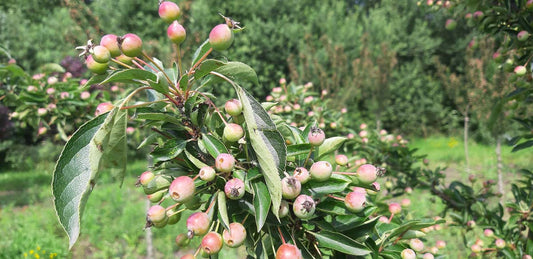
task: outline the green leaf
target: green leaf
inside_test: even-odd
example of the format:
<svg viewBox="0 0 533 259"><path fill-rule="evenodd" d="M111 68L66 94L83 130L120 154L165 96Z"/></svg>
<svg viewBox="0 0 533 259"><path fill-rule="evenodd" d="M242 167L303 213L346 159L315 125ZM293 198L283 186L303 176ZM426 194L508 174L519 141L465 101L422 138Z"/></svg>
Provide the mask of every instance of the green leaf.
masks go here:
<svg viewBox="0 0 533 259"><path fill-rule="evenodd" d="M223 62L218 60L212 59L207 59L202 62L194 73L194 78L197 80L207 75L212 71L225 64Z"/></svg>
<svg viewBox="0 0 533 259"><path fill-rule="evenodd" d="M162 121L171 123L180 126L184 124L181 121L177 119L175 115L171 114L163 113L143 113L139 112L136 116L137 119L145 120Z"/></svg>
<svg viewBox="0 0 533 259"><path fill-rule="evenodd" d="M208 153L214 158L216 158L219 154L224 153L229 153L229 152L224 144L214 136L207 134L202 134L202 139L201 139Z"/></svg>
<svg viewBox="0 0 533 259"><path fill-rule="evenodd" d="M193 55L191 65L192 66L197 63L200 59L211 47L211 46L208 39L207 39L198 47Z"/></svg>
<svg viewBox="0 0 533 259"><path fill-rule="evenodd" d="M333 137L331 138L327 138L318 148L318 158L320 158L339 149L342 144L348 139L344 137Z"/></svg>
<svg viewBox="0 0 533 259"><path fill-rule="evenodd" d="M85 88L91 85L88 83L95 84L101 84L117 82L130 83L135 82L135 80L150 80L154 81L157 80L157 75L149 71L140 69L127 69L125 70L118 70L106 76L106 78L99 82L100 78L102 77L96 76L90 79L82 88Z"/></svg>
<svg viewBox="0 0 533 259"><path fill-rule="evenodd" d="M240 86L245 82L251 83L255 86L259 86L257 75L251 67L246 64L239 62L228 62L221 66L210 73L217 77L210 77L203 83L204 85L218 83L222 82L227 79L221 77L216 75L219 74L224 75L228 79L236 83ZM260 104L258 105L262 108Z"/></svg>
<svg viewBox="0 0 533 259"><path fill-rule="evenodd" d="M163 94L167 94L169 91L169 84L165 77L164 76L163 72L158 72L157 75L157 80L151 80L149 79L147 80L149 84L152 88L158 92Z"/></svg>
<svg viewBox="0 0 533 259"><path fill-rule="evenodd" d="M104 75L95 75L90 78L90 79L80 88L85 89L91 86L92 85L96 84L100 84L102 81L106 79L108 75L106 74L102 74Z"/></svg>
<svg viewBox="0 0 533 259"><path fill-rule="evenodd" d="M307 232L315 236L318 241L320 247L324 247L332 249L346 254L362 256L370 253L369 249L365 245L354 240L342 234L336 232L332 232L323 230L317 233L311 232Z"/></svg>
<svg viewBox="0 0 533 259"><path fill-rule="evenodd" d="M182 153L186 146L187 142L182 139L170 139L161 146L156 147L151 153L151 155L154 159L154 163L164 162L173 159Z"/></svg>
<svg viewBox="0 0 533 259"><path fill-rule="evenodd" d="M255 214L256 224L258 232L262 229L266 221L268 213L270 207L271 199L269 194L268 189L264 182L260 181L252 181L252 186L254 194L253 202Z"/></svg>
<svg viewBox="0 0 533 259"><path fill-rule="evenodd" d="M212 73L228 81L235 89L243 107L243 112L252 146L257 158L267 184L268 190L271 196L273 214L278 217L279 210L282 197L281 182L280 176L285 170L286 157L287 151L284 139L279 132L266 111L262 108L261 104L241 87L231 80L219 73ZM249 74L244 78L249 78Z"/></svg>
<svg viewBox="0 0 533 259"><path fill-rule="evenodd" d="M93 187L99 171L103 165L112 165L121 161L126 157L122 154L116 154L110 155L110 153L126 151L123 147L125 141L125 127L124 120L126 111L119 109L121 105L117 105L111 112L103 114L84 124L75 132L65 146L58 160L53 174L52 187L55 209L60 222L69 237L69 250L75 244L80 232L80 222L86 202ZM120 132L124 129L124 133Z"/></svg>
<svg viewBox="0 0 533 259"><path fill-rule="evenodd" d="M322 182L314 181L310 181L307 185L307 192L311 194L313 197L316 196L320 196L344 191L345 189L349 184L350 183L345 181L338 179L331 178L326 181Z"/></svg>
<svg viewBox="0 0 533 259"><path fill-rule="evenodd" d="M217 200L218 198L218 216L220 220L221 218L221 222L223 226L223 227L229 230L229 219L227 209L226 200L226 196L224 192L220 191L219 190Z"/></svg>
<svg viewBox="0 0 533 259"><path fill-rule="evenodd" d="M310 144L295 144L297 145L293 145L287 146L287 157L291 157L301 155L306 155L310 152L311 146Z"/></svg>

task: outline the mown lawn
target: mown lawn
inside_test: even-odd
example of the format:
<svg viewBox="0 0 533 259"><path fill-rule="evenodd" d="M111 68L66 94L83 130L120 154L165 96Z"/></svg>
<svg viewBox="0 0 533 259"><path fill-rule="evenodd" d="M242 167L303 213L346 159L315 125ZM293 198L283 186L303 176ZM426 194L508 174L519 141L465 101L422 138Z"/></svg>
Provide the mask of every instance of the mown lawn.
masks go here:
<svg viewBox="0 0 533 259"><path fill-rule="evenodd" d="M136 177L146 169L146 161L136 161L129 165L123 187L119 189L119 183L113 177L103 174L99 182L95 187L88 201L82 221L82 233L72 251L68 252L68 240L67 236L59 224L54 211L50 185L52 168L35 172L8 172L0 174L0 234L0 258L52 258L145 258L147 249L144 228L145 222L146 200L141 189L135 188ZM200 242L196 237L189 247L180 250L175 244L174 239L180 233L186 233L184 224L187 213L178 224L159 229L152 229L153 242L157 258L172 258L194 250ZM237 249L224 248L221 254L234 259L239 253Z"/></svg>

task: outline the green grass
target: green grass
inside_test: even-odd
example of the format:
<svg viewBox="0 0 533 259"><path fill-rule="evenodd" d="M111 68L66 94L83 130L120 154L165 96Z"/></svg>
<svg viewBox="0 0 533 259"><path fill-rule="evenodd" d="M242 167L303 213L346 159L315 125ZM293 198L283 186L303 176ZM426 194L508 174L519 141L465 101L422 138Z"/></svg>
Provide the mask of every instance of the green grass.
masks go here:
<svg viewBox="0 0 533 259"><path fill-rule="evenodd" d="M57 258L146 258L146 247L144 226L145 222L146 200L142 190L135 188L134 184L138 175L146 169L146 162L138 161L128 165L128 170L123 187L119 189L119 183L111 176L103 174L88 200L83 217L81 235L73 249L69 253L67 235L59 224L54 210L50 186L52 169L35 172L10 172L0 174L0 248L0 258L23 258L25 253L33 259L37 252L41 258L50 258L50 253L57 253ZM186 214L177 224L160 229L152 229L156 258L169 258L179 256L196 248L200 241L196 237L189 247L180 250L175 244L174 240L177 234L186 232L185 224ZM237 254L242 254L242 250L224 248L221 255L235 258Z"/></svg>

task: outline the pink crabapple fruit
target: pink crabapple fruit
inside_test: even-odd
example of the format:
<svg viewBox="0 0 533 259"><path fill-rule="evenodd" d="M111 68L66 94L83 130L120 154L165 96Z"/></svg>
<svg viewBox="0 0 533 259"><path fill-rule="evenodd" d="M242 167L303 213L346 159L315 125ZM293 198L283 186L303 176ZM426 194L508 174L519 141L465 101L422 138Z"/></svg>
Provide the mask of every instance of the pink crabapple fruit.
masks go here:
<svg viewBox="0 0 533 259"><path fill-rule="evenodd" d="M106 63L110 61L111 56L110 52L106 47L98 45L93 48L93 53L92 55L94 60L99 63Z"/></svg>
<svg viewBox="0 0 533 259"><path fill-rule="evenodd" d="M181 11L179 7L176 3L168 1L164 1L159 5L158 12L158 13L161 19L167 23L171 23L179 18L181 14Z"/></svg>
<svg viewBox="0 0 533 259"><path fill-rule="evenodd" d="M97 107L95 112L95 116L106 113L106 112L110 111L114 108L113 104L109 103L110 102L106 102L104 103L100 103Z"/></svg>
<svg viewBox="0 0 533 259"><path fill-rule="evenodd" d="M95 61L92 55L88 55L86 59L86 65L88 69L92 72L96 74L102 74L106 73L108 67L108 63L99 63Z"/></svg>
<svg viewBox="0 0 533 259"><path fill-rule="evenodd" d="M521 31L517 34L517 36L518 40L524 42L522 41L526 41L529 37L530 35L528 31L523 30Z"/></svg>
<svg viewBox="0 0 533 259"><path fill-rule="evenodd" d="M187 236L186 234L182 233L180 234L178 234L175 239L176 245L179 247L183 247L189 244L190 240Z"/></svg>
<svg viewBox="0 0 533 259"><path fill-rule="evenodd" d="M320 161L313 163L309 171L310 174L312 178L318 181L325 181L329 179L333 171L333 169L330 163L326 161Z"/></svg>
<svg viewBox="0 0 533 259"><path fill-rule="evenodd" d="M277 250L275 259L303 259L301 252L296 246L291 244L285 243L280 246Z"/></svg>
<svg viewBox="0 0 533 259"><path fill-rule="evenodd" d="M201 212L197 212L190 215L187 220L186 225L189 232L189 237L193 236L194 235L198 235L198 236L206 234L209 228L210 223L209 217L207 213Z"/></svg>
<svg viewBox="0 0 533 259"><path fill-rule="evenodd" d="M242 138L244 135L244 129L239 124L233 123L228 123L225 127L223 133L223 137L230 142L235 142Z"/></svg>
<svg viewBox="0 0 533 259"><path fill-rule="evenodd" d="M138 178L138 179L137 183L143 186L146 186L153 178L154 180L155 175L150 171L144 171Z"/></svg>
<svg viewBox="0 0 533 259"><path fill-rule="evenodd" d="M376 181L377 177L377 171L376 167L370 164L364 164L359 167L356 172L357 179L362 183L365 184L370 184Z"/></svg>
<svg viewBox="0 0 533 259"><path fill-rule="evenodd" d="M324 141L326 136L325 135L324 131L321 129L316 127L312 127L308 135L308 139L309 143L313 146L320 146Z"/></svg>
<svg viewBox="0 0 533 259"><path fill-rule="evenodd" d="M232 171L235 165L235 159L231 154L225 153L220 153L215 160L215 167L217 171L221 172L228 173Z"/></svg>
<svg viewBox="0 0 533 259"><path fill-rule="evenodd" d="M366 192L355 191L351 191L353 192L348 193L345 198L344 201L346 208L352 212L357 213L363 211L366 205Z"/></svg>
<svg viewBox="0 0 533 259"><path fill-rule="evenodd" d="M389 212L392 214L399 214L401 212L401 208L400 204L396 203L390 203L389 206Z"/></svg>
<svg viewBox="0 0 533 259"><path fill-rule="evenodd" d="M224 189L226 195L229 199L236 200L240 199L244 196L245 192L245 188L244 183L241 179L235 178L233 178L226 183Z"/></svg>
<svg viewBox="0 0 533 259"><path fill-rule="evenodd" d="M201 180L209 182L210 181L214 180L216 176L216 172L215 171L212 167L208 166L204 166L206 167L202 167L199 172L199 176Z"/></svg>
<svg viewBox="0 0 533 259"><path fill-rule="evenodd" d="M409 245L414 251L419 252L423 250L424 249L424 245L422 241L420 239L416 238L415 239L411 239L409 242Z"/></svg>
<svg viewBox="0 0 533 259"><path fill-rule="evenodd" d="M300 194L301 188L301 184L296 178L291 176L288 176L283 178L281 182L282 184L282 195L284 199L287 199L291 200L295 198Z"/></svg>
<svg viewBox="0 0 533 259"><path fill-rule="evenodd" d="M169 188L169 193L172 199L176 201L177 202L182 203L186 202L193 197L196 190L195 186L194 181L193 179L187 176L179 176L173 180Z"/></svg>
<svg viewBox="0 0 533 259"><path fill-rule="evenodd" d="M231 45L233 41L233 32L230 27L226 24L219 24L214 27L211 31L209 35L209 42L214 50L221 51L228 49Z"/></svg>
<svg viewBox="0 0 533 259"><path fill-rule="evenodd" d="M241 102L237 99L230 99L232 100L228 100L225 104L225 112L232 116L237 116L241 114L243 109Z"/></svg>
<svg viewBox="0 0 533 259"><path fill-rule="evenodd" d="M283 200L282 200L280 204L279 213L278 211L279 218L283 218L287 216L289 213L289 205L287 201Z"/></svg>
<svg viewBox="0 0 533 259"><path fill-rule="evenodd" d="M122 54L118 43L117 36L113 34L107 34L103 36L100 41L100 45L108 49L109 53L110 53L111 57L116 57Z"/></svg>
<svg viewBox="0 0 533 259"><path fill-rule="evenodd" d="M345 166L348 162L348 157L345 155L340 154L335 156L335 161L337 165L341 166Z"/></svg>
<svg viewBox="0 0 533 259"><path fill-rule="evenodd" d="M135 34L131 33L129 33L119 38L119 45L122 52L125 55L133 58L139 56L142 52L142 41L140 37Z"/></svg>
<svg viewBox="0 0 533 259"><path fill-rule="evenodd" d="M223 238L224 242L228 247L232 247L233 248L238 247L243 244L246 238L246 230L242 224L237 222L234 222L229 224L229 232L226 228L223 232Z"/></svg>
<svg viewBox="0 0 533 259"><path fill-rule="evenodd" d="M404 259L416 259L416 255L415 251L414 251L411 249L406 249L402 250L401 254L401 258Z"/></svg>
<svg viewBox="0 0 533 259"><path fill-rule="evenodd" d="M305 184L306 183L310 180L311 176L309 172L306 168L302 167L298 167L294 170L293 175L293 177L297 179L301 184Z"/></svg>
<svg viewBox="0 0 533 259"><path fill-rule="evenodd" d="M201 245L202 249L206 254L210 255L217 254L221 249L223 245L222 237L219 233L215 232L209 232L202 238Z"/></svg>
<svg viewBox="0 0 533 259"><path fill-rule="evenodd" d="M146 220L151 223L160 223L166 221L164 220L168 220L165 208L159 205L154 205L150 207L147 212Z"/></svg>
<svg viewBox="0 0 533 259"><path fill-rule="evenodd" d="M293 203L293 211L296 216L301 219L307 219L311 218L314 214L316 205L314 200L310 196L301 194L297 197Z"/></svg>
<svg viewBox="0 0 533 259"><path fill-rule="evenodd" d="M186 37L186 31L184 27L176 21L174 21L168 26L167 33L168 38L174 43L174 44L179 45L185 41Z"/></svg>

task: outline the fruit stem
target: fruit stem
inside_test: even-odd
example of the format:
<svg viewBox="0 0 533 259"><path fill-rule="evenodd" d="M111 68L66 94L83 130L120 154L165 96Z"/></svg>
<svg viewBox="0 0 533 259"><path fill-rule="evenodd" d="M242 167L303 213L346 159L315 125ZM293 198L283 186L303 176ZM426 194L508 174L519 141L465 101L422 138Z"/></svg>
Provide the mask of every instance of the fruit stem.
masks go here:
<svg viewBox="0 0 533 259"><path fill-rule="evenodd" d="M245 222L250 214L246 214L246 215L242 222L241 223L243 226Z"/></svg>
<svg viewBox="0 0 533 259"><path fill-rule="evenodd" d="M208 55L212 52L213 49L211 47L197 62L193 65L187 74L189 76L193 74L197 66L206 59Z"/></svg>
<svg viewBox="0 0 533 259"><path fill-rule="evenodd" d="M178 214L183 212L184 211L188 209L184 208L175 212L170 215L167 215L170 217Z"/></svg>
<svg viewBox="0 0 533 259"><path fill-rule="evenodd" d="M197 256L201 248L201 245L199 246L198 247L194 254L194 258L197 258Z"/></svg>
<svg viewBox="0 0 533 259"><path fill-rule="evenodd" d="M388 221L389 221L389 224L391 222L395 214L393 213L392 213Z"/></svg>
<svg viewBox="0 0 533 259"><path fill-rule="evenodd" d="M279 233L282 240L282 244L285 244L286 242L281 231L280 227L278 226L277 228Z"/></svg>
<svg viewBox="0 0 533 259"><path fill-rule="evenodd" d="M166 208L166 211L170 210L180 205L180 203L176 203Z"/></svg>
<svg viewBox="0 0 533 259"><path fill-rule="evenodd" d="M339 197L337 197L331 194L328 194L327 196L334 199L341 201L343 201L345 200Z"/></svg>
<svg viewBox="0 0 533 259"><path fill-rule="evenodd" d="M307 164L313 151L314 147L315 146L311 146L311 148L303 165L304 166Z"/></svg>
<svg viewBox="0 0 533 259"><path fill-rule="evenodd" d="M225 117L223 116L217 106L212 102L210 98L203 93L198 91L191 91L191 92L200 94L201 95L205 98L209 105L213 107L224 123L226 125L228 124Z"/></svg>
<svg viewBox="0 0 533 259"><path fill-rule="evenodd" d="M180 107L180 104L173 98L167 94L164 94L166 97L178 107Z"/></svg>
<svg viewBox="0 0 533 259"><path fill-rule="evenodd" d="M215 203L217 199L213 199L213 200L209 206L205 213L208 213ZM216 194L215 195L215 196L218 195L218 190Z"/></svg>
<svg viewBox="0 0 533 259"><path fill-rule="evenodd" d="M357 175L357 173L351 172L340 172L334 171L336 172L332 172L333 174L346 175L353 175L353 176Z"/></svg>
<svg viewBox="0 0 533 259"><path fill-rule="evenodd" d="M148 67L153 71L155 72L156 70L155 68L143 60L137 57L133 58L140 63L143 64Z"/></svg>
<svg viewBox="0 0 533 259"><path fill-rule="evenodd" d="M182 72L182 65L181 50L180 45L176 45L177 49L177 54L178 68L178 72L179 78L181 78L183 73Z"/></svg>
<svg viewBox="0 0 533 259"><path fill-rule="evenodd" d="M116 63L130 69L133 69L133 67L122 62L114 58L111 59L111 60Z"/></svg>
<svg viewBox="0 0 533 259"><path fill-rule="evenodd" d="M132 60L132 63L136 65L139 69L146 70L146 69L139 64L139 63L134 60Z"/></svg>

